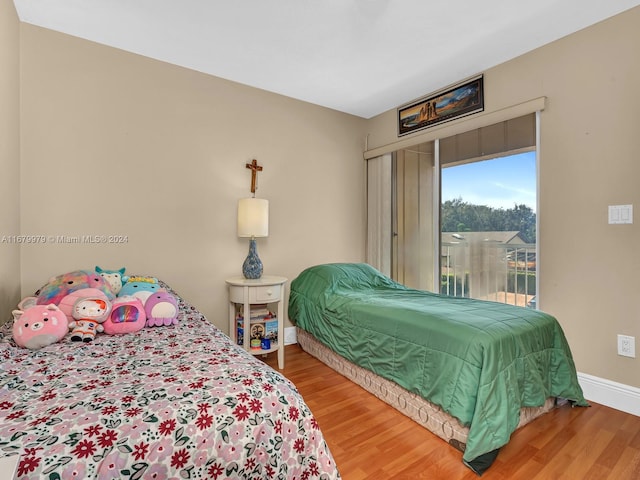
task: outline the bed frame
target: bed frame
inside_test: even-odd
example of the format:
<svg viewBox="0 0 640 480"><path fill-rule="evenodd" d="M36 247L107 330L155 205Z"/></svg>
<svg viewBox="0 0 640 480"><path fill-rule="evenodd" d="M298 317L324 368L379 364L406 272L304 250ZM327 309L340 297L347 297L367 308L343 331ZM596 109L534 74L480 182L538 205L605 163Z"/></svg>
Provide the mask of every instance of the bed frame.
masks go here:
<svg viewBox="0 0 640 480"><path fill-rule="evenodd" d="M297 340L303 350L374 395L378 398L410 418L460 451L465 451L469 428L464 426L455 418L449 415L436 405L415 394L410 392L394 383L348 361L322 344L311 334L296 326ZM543 406L521 408L520 415L519 428L551 410L560 403L554 398L548 398Z"/></svg>

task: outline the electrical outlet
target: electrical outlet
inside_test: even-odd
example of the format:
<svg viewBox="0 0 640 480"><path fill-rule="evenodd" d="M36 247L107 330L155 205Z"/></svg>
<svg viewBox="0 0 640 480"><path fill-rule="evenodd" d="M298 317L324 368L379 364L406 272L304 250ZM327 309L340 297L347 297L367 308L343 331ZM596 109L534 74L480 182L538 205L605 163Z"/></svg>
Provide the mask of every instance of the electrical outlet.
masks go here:
<svg viewBox="0 0 640 480"><path fill-rule="evenodd" d="M635 358L635 337L631 336L621 335L620 334L617 336L618 346L618 355Z"/></svg>

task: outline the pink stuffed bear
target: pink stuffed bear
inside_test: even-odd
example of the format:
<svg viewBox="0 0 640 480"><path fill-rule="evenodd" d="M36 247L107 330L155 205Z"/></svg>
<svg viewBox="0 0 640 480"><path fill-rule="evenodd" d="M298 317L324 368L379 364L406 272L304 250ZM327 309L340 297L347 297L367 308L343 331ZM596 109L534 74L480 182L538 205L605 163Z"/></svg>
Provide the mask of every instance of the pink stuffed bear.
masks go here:
<svg viewBox="0 0 640 480"><path fill-rule="evenodd" d="M47 305L34 305L24 310L14 310L12 313L14 318L13 331L13 337L16 344L22 347L35 350L60 341L65 336L68 331L68 323L66 315L54 304Z"/></svg>
<svg viewBox="0 0 640 480"><path fill-rule="evenodd" d="M101 324L106 321L111 310L111 304L102 298L79 298L75 304L72 313L73 321L68 325L72 330L71 340L75 341L90 342L94 340L96 333L103 332L104 328Z"/></svg>

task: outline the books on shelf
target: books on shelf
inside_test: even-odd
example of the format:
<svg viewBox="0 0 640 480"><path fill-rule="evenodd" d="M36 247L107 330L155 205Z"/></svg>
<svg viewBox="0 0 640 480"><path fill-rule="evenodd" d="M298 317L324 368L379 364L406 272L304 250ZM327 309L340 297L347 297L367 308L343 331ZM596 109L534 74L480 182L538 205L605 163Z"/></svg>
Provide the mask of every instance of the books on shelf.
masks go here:
<svg viewBox="0 0 640 480"><path fill-rule="evenodd" d="M277 320L273 321L265 322L265 338L269 338L272 342L277 342L278 340L278 321Z"/></svg>
<svg viewBox="0 0 640 480"><path fill-rule="evenodd" d="M263 318L267 316L272 315L268 308L269 307L265 304L266 305L252 305L250 308L250 318L251 320Z"/></svg>
<svg viewBox="0 0 640 480"><path fill-rule="evenodd" d="M265 338L269 339L272 343L278 341L278 323L276 314L270 311L266 304L250 305L250 329L249 334L251 340L261 340ZM236 316L237 342L240 346L244 344L244 322L243 311L239 310Z"/></svg>
<svg viewBox="0 0 640 480"><path fill-rule="evenodd" d="M252 323L269 321L269 320L277 318L275 313L271 312L266 305L252 305L250 309L250 322ZM242 310L239 310L236 317L237 320L244 320L243 314Z"/></svg>

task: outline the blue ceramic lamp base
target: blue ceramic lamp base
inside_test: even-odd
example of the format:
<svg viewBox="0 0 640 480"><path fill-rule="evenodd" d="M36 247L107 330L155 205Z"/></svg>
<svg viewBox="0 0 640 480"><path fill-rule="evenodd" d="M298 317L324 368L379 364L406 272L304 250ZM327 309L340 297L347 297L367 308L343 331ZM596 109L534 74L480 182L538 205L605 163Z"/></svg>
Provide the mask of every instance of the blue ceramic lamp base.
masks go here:
<svg viewBox="0 0 640 480"><path fill-rule="evenodd" d="M258 279L262 276L263 268L263 264L258 256L255 238L251 238L250 242L249 251L248 255L244 261L242 269L244 277L248 279Z"/></svg>

